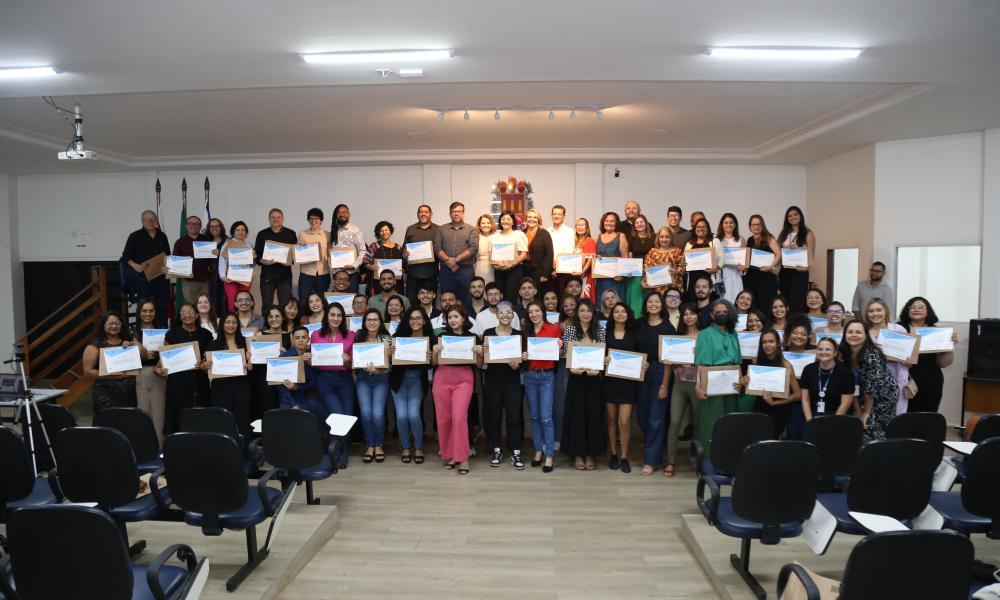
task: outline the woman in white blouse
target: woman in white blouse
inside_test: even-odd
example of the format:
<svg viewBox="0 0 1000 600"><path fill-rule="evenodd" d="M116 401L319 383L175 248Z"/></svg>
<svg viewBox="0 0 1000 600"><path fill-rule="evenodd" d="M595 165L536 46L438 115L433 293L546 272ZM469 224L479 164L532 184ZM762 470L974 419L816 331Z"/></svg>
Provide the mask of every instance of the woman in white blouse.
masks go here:
<svg viewBox="0 0 1000 600"><path fill-rule="evenodd" d="M722 217L719 224L717 235L723 249L728 248L744 248L746 244L745 240L740 236L738 222L734 214L726 212ZM734 303L738 295L743 289L742 275L746 272L748 266L748 259L744 265L722 265L722 282L725 288L723 298Z"/></svg>
<svg viewBox="0 0 1000 600"><path fill-rule="evenodd" d="M528 241L524 233L516 228L516 217L512 210L503 210L499 216L499 225L496 232L490 238L490 248L487 253L494 268L493 278L500 287L503 293L503 297L509 299L516 299L520 281L524 276L523 262L528 258ZM495 244L514 244L514 260L495 260L492 255Z"/></svg>
<svg viewBox="0 0 1000 600"><path fill-rule="evenodd" d="M494 281L494 268L490 261L490 238L496 230L496 225L491 215L484 214L479 217L477 224L479 231L479 243L477 256L474 268L475 276L482 277L486 283Z"/></svg>

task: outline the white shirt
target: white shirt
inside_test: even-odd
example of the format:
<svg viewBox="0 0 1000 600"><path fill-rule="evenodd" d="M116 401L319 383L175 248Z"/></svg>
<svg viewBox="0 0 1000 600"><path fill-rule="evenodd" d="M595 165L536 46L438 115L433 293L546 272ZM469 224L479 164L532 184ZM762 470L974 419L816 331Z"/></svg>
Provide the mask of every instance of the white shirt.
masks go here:
<svg viewBox="0 0 1000 600"><path fill-rule="evenodd" d="M487 329L498 327L499 322L497 316L489 309L485 309L477 315L473 322L472 332L481 337ZM520 329L519 317L515 313L510 325L514 329Z"/></svg>
<svg viewBox="0 0 1000 600"><path fill-rule="evenodd" d="M548 227L545 229L551 234L554 256L562 254L572 254L575 250L575 232L573 228L563 224L560 228Z"/></svg>

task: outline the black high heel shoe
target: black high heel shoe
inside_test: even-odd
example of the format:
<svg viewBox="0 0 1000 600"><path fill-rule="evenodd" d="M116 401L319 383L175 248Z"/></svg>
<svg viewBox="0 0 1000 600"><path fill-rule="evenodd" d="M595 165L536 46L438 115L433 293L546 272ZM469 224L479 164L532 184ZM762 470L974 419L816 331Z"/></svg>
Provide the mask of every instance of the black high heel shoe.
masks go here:
<svg viewBox="0 0 1000 600"><path fill-rule="evenodd" d="M609 461L608 468L613 470L617 470L621 467L621 463L617 454L612 454Z"/></svg>
<svg viewBox="0 0 1000 600"><path fill-rule="evenodd" d="M543 457L539 456L535 459L534 455L531 461L531 466L536 468L540 466L541 466L542 462L542 458Z"/></svg>

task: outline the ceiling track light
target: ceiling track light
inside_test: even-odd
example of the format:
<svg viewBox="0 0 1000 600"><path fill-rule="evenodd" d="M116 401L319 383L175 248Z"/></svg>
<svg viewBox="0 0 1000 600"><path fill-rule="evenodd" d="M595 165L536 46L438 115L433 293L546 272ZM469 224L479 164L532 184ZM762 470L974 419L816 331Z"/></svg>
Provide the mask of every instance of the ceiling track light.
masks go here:
<svg viewBox="0 0 1000 600"><path fill-rule="evenodd" d="M501 116L499 110L496 110L494 113L494 119L495 121L499 121L501 118Z"/></svg>
<svg viewBox="0 0 1000 600"><path fill-rule="evenodd" d="M555 112L552 110L550 110L548 114L548 120L552 121L555 120Z"/></svg>
<svg viewBox="0 0 1000 600"><path fill-rule="evenodd" d="M470 114L468 110L465 110L464 115L464 117L463 117L465 121L469 121L470 119Z"/></svg>
<svg viewBox="0 0 1000 600"><path fill-rule="evenodd" d="M595 114L597 119L599 120L603 120L604 115L603 111L599 110L597 110Z"/></svg>
<svg viewBox="0 0 1000 600"><path fill-rule="evenodd" d="M462 113L463 119L467 121L471 120L471 113L477 111L487 113L492 110L494 121L501 121L503 111L531 113L536 115L542 112L547 112L547 120L552 121L556 120L556 112L566 112L570 121L577 121L577 111L590 112L595 114L597 120L604 120L605 112L609 107L605 105L576 105L550 105L546 106L530 105L501 105L429 106L425 109L433 112L437 121L443 121L447 113L451 112Z"/></svg>
<svg viewBox="0 0 1000 600"><path fill-rule="evenodd" d="M571 110L569 117L571 121L576 119L576 113L575 109Z"/></svg>
<svg viewBox="0 0 1000 600"><path fill-rule="evenodd" d="M439 111L436 117L437 120L439 121L443 121L445 118L445 112L443 111Z"/></svg>

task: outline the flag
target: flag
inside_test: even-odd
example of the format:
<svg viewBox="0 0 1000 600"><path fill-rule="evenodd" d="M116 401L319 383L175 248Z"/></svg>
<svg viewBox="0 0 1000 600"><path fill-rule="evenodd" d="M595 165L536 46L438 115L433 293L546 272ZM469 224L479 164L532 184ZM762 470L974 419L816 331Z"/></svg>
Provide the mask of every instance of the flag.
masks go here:
<svg viewBox="0 0 1000 600"><path fill-rule="evenodd" d="M179 238L182 238L187 235L186 227L187 213L186 199L187 189L186 178L182 180L182 207L180 215L180 221ZM175 307L179 308L185 301L180 279L177 279L175 286Z"/></svg>
<svg viewBox="0 0 1000 600"><path fill-rule="evenodd" d="M207 219L209 222L212 218L210 208L210 197L209 193L210 189L210 185L208 177L206 175L204 183L205 205Z"/></svg>

